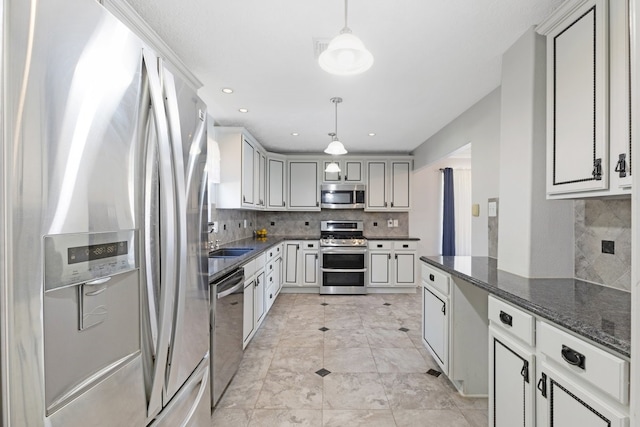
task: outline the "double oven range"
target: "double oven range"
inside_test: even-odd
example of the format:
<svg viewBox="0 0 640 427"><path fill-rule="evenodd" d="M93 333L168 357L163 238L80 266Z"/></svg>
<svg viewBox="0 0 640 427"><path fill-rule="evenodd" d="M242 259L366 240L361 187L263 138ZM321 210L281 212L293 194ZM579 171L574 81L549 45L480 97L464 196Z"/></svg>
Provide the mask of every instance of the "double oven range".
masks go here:
<svg viewBox="0 0 640 427"><path fill-rule="evenodd" d="M363 220L330 220L321 222L320 259L320 294L337 294L358 295L367 293L368 271L367 241L363 234Z"/></svg>

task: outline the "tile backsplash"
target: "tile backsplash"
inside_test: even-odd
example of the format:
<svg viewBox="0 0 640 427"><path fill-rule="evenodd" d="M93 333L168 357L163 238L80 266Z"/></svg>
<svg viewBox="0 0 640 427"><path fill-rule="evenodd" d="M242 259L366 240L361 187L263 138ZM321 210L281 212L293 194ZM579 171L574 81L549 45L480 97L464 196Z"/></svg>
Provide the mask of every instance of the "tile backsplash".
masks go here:
<svg viewBox="0 0 640 427"><path fill-rule="evenodd" d="M209 233L209 241L214 243L217 238L223 244L253 236L253 231L264 227L270 235L320 236L320 220L340 219L350 220L359 219L364 221L364 235L370 238L381 237L407 237L409 228L407 212L365 212L361 210L323 210L319 212L267 212L231 209L217 209L211 206L211 221L218 221L218 233ZM398 221L398 227L388 227L386 222L390 219ZM247 228L243 228L245 219L247 223Z"/></svg>
<svg viewBox="0 0 640 427"><path fill-rule="evenodd" d="M631 202L630 198L622 199L579 200L574 202L575 220L574 234L575 248L575 277L580 279L605 285L625 290L630 290L631 280ZM602 253L602 240L614 242L614 254Z"/></svg>

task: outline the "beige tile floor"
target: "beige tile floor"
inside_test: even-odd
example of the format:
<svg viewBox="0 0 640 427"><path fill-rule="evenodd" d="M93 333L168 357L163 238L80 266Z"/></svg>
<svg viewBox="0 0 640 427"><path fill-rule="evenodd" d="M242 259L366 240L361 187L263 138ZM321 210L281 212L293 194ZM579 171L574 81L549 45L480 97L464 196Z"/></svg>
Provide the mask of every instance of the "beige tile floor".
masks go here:
<svg viewBox="0 0 640 427"><path fill-rule="evenodd" d="M430 368L439 369L420 341L421 294L405 294L354 296L325 296L301 294L281 294L246 350L239 370L223 396L212 416L212 426L236 427L249 426L401 427L412 426L487 427L487 399L464 398L458 394L445 376L436 377L426 374ZM322 377L315 372L323 368L332 372Z"/></svg>

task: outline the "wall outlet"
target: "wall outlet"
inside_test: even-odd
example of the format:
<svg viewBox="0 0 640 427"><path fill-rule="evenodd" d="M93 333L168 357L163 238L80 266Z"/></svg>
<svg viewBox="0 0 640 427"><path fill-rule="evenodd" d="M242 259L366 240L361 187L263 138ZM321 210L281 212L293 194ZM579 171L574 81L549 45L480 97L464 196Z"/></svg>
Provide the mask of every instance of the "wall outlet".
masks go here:
<svg viewBox="0 0 640 427"><path fill-rule="evenodd" d="M214 233L218 233L218 221L214 221L212 224L212 229L210 230Z"/></svg>
<svg viewBox="0 0 640 427"><path fill-rule="evenodd" d="M247 222L246 218L243 222L244 224L244 228L247 228Z"/></svg>
<svg viewBox="0 0 640 427"><path fill-rule="evenodd" d="M393 219L388 219L387 224L387 225L389 228L393 227Z"/></svg>
<svg viewBox="0 0 640 427"><path fill-rule="evenodd" d="M497 203L495 202L489 202L488 205L488 217L496 217L497 215Z"/></svg>

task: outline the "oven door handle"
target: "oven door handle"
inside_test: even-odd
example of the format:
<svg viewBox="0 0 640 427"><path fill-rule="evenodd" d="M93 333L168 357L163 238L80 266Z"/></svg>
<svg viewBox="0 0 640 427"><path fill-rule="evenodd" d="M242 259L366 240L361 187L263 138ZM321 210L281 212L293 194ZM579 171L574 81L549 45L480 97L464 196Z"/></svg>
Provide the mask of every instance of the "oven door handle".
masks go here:
<svg viewBox="0 0 640 427"><path fill-rule="evenodd" d="M336 254L345 255L354 254L358 255L367 253L367 248L361 250L347 249L342 250L333 248L328 250L326 249L321 249L321 253L324 254Z"/></svg>
<svg viewBox="0 0 640 427"><path fill-rule="evenodd" d="M363 273L367 271L367 269L366 268L358 269L340 269L322 268L321 270L322 272L341 273Z"/></svg>

